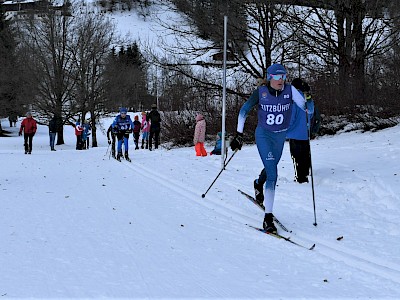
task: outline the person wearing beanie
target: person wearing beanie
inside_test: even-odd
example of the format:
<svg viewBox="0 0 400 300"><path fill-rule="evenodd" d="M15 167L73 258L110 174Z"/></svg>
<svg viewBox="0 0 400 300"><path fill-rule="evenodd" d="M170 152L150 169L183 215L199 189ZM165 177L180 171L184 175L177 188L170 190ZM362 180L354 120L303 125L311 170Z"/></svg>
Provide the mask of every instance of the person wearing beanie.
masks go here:
<svg viewBox="0 0 400 300"><path fill-rule="evenodd" d="M138 150L139 148L138 144L139 142L140 133L141 127L141 121L140 123L138 115L137 115L134 116L133 129L133 134L135 146L135 150Z"/></svg>
<svg viewBox="0 0 400 300"><path fill-rule="evenodd" d="M310 87L306 82L299 78L294 78L291 83L299 92L303 94L306 99L307 114L297 106L293 106L290 125L286 133L286 138L289 139L290 153L293 161L295 174L295 180L299 183L307 183L311 164L309 136L310 132L309 131L315 108L314 102L309 96ZM262 188L266 180L266 173L264 168L255 184L255 188L257 196L261 197L263 193Z"/></svg>
<svg viewBox="0 0 400 300"><path fill-rule="evenodd" d="M286 137L286 132L289 128L293 106L297 106L305 112L305 100L302 94L293 86L285 83L287 72L285 68L282 64L274 64L267 68L266 75L267 85L262 85L257 88L243 105L240 110L238 117L237 128L237 133L231 143L231 149L234 151L241 150L243 143L243 132L246 119L251 109L257 105L258 117L258 123L255 132L256 145L262 162L266 171L267 180L265 184L263 202L259 204L265 206L265 214L263 222L263 226L264 230L270 233L277 231L273 219L273 207L275 196L275 190L277 178L277 166L281 157Z"/></svg>
<svg viewBox="0 0 400 300"><path fill-rule="evenodd" d="M115 151L116 153L115 147L116 133L113 127L113 124L111 123L107 130L107 134L108 144L111 145L111 154L113 158L116 158Z"/></svg>
<svg viewBox="0 0 400 300"><path fill-rule="evenodd" d="M25 119L21 122L21 124L19 132L19 136L21 136L23 131L24 137L24 144L25 154L31 154L32 150L32 146L33 138L36 132L37 128L37 123L35 119L33 119L31 112L28 112Z"/></svg>
<svg viewBox="0 0 400 300"><path fill-rule="evenodd" d="M198 114L195 119L196 120L196 124L195 129L193 141L195 148L196 156L207 156L207 153L204 147L205 138L206 126L206 122L203 115L202 114Z"/></svg>
<svg viewBox="0 0 400 300"><path fill-rule="evenodd" d="M216 140L214 148L210 153L210 155L221 155L222 141L222 132L218 132L216 136Z"/></svg>
<svg viewBox="0 0 400 300"><path fill-rule="evenodd" d="M84 129L81 125L80 122L76 122L74 127L75 129L75 134L77 139L76 144L76 150L82 150L83 146L82 134L83 134Z"/></svg>
<svg viewBox="0 0 400 300"><path fill-rule="evenodd" d="M118 142L117 147L117 160L121 162L122 152L122 143L124 143L125 153L125 157L124 155L125 160L129 161L130 162L131 161L129 157L129 135L132 130L134 126L132 121L129 115L127 115L127 109L125 108L121 108L120 110L120 114L116 117L112 124L113 127L117 137Z"/></svg>
<svg viewBox="0 0 400 300"><path fill-rule="evenodd" d="M308 178L311 166L310 131L311 121L313 117L315 108L314 102L312 98L308 97L310 90L309 85L300 78L296 78L292 81L292 85L300 91L306 99L306 107L307 113L295 106L292 112L291 122L288 130L286 136L289 141L290 151L293 162L295 174L295 180L299 183L309 183Z"/></svg>
<svg viewBox="0 0 400 300"><path fill-rule="evenodd" d="M157 105L156 104L152 104L151 108L151 112L148 114L147 119L149 123L150 121L150 129L149 144L149 148L150 152L152 149L152 147L153 137L155 141L155 149L158 149L159 143L159 138L161 127L161 118L160 114L157 109Z"/></svg>

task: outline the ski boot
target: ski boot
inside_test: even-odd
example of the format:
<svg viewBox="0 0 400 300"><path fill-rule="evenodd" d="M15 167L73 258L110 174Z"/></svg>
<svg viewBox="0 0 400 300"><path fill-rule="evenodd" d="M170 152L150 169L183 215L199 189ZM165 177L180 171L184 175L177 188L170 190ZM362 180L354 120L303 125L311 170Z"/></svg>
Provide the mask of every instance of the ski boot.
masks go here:
<svg viewBox="0 0 400 300"><path fill-rule="evenodd" d="M255 198L258 204L262 207L264 207L263 205L264 199L263 188L263 184L259 184L256 179L255 181L254 179L254 184Z"/></svg>
<svg viewBox="0 0 400 300"><path fill-rule="evenodd" d="M131 162L131 159L129 157L128 152L125 152L125 157L124 157L126 161Z"/></svg>
<svg viewBox="0 0 400 300"><path fill-rule="evenodd" d="M307 177L298 177L296 180L297 182L301 184L304 183L308 183L309 181Z"/></svg>
<svg viewBox="0 0 400 300"><path fill-rule="evenodd" d="M277 233L277 229L275 225L274 226L273 218L273 214L271 213L266 213L264 218L263 225L263 229L268 233Z"/></svg>
<svg viewBox="0 0 400 300"><path fill-rule="evenodd" d="M122 153L123 152L118 152L116 159L119 161L121 161Z"/></svg>

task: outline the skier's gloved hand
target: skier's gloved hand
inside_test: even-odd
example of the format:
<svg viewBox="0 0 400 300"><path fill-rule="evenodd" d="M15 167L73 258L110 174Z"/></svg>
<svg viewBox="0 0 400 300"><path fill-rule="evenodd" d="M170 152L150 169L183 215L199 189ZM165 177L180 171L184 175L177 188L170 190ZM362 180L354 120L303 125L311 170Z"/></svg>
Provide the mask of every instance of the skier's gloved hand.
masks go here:
<svg viewBox="0 0 400 300"><path fill-rule="evenodd" d="M111 144L111 140L108 139L108 144L110 145Z"/></svg>
<svg viewBox="0 0 400 300"><path fill-rule="evenodd" d="M235 137L233 139L230 144L232 151L235 151L236 149L241 150L243 143L243 133L237 132Z"/></svg>
<svg viewBox="0 0 400 300"><path fill-rule="evenodd" d="M22 132L19 132L19 136L23 135L22 134Z"/></svg>

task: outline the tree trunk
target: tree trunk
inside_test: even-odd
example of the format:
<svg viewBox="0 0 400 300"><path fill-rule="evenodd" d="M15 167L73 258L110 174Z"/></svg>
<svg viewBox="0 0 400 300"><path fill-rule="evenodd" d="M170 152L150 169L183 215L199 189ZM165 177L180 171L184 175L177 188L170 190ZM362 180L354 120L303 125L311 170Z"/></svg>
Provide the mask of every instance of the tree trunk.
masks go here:
<svg viewBox="0 0 400 300"><path fill-rule="evenodd" d="M57 140L56 145L60 145L64 144L63 127L63 121L61 116L54 116L56 117L57 131Z"/></svg>
<svg viewBox="0 0 400 300"><path fill-rule="evenodd" d="M356 104L360 104L365 103L365 92L366 88L365 71L365 37L363 33L362 23L365 15L366 15L365 6L359 1L355 1L352 12L353 12L353 33L355 48L355 53L353 61L353 94L354 100Z"/></svg>
<svg viewBox="0 0 400 300"><path fill-rule="evenodd" d="M98 147L97 139L96 124L96 116L94 110L91 110L91 115L92 131L92 147Z"/></svg>

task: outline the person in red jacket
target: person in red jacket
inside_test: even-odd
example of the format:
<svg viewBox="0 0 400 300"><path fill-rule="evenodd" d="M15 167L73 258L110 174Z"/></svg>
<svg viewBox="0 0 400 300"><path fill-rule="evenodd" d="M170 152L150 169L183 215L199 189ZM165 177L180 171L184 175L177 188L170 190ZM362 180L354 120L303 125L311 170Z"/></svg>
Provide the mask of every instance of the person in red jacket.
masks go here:
<svg viewBox="0 0 400 300"><path fill-rule="evenodd" d="M32 141L37 129L37 123L32 117L32 113L28 112L25 119L21 122L21 126L19 132L19 136L23 135L22 134L22 130L24 133L24 140L25 154L31 154L32 150Z"/></svg>
<svg viewBox="0 0 400 300"><path fill-rule="evenodd" d="M75 134L77 139L76 146L76 150L82 150L83 146L82 134L83 134L84 129L81 125L80 122L76 122L75 127Z"/></svg>

